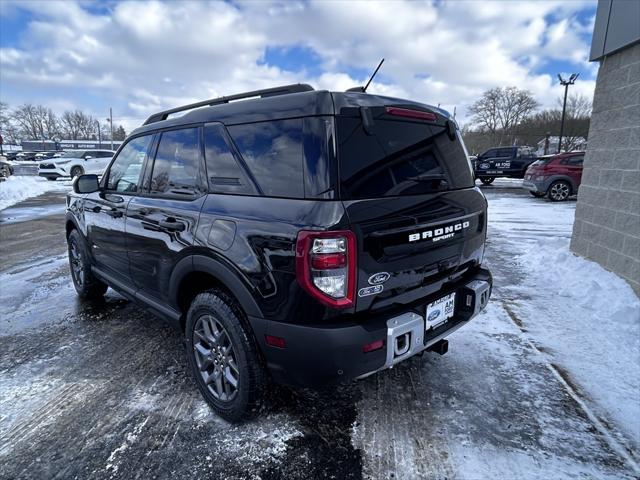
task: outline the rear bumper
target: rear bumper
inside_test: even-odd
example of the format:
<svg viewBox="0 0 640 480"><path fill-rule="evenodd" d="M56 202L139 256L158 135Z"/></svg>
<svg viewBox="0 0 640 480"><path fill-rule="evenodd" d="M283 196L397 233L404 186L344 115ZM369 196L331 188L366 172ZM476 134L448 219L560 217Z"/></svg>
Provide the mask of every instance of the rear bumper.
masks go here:
<svg viewBox="0 0 640 480"><path fill-rule="evenodd" d="M56 179L62 177L63 175L53 170L40 170L38 173L39 176L46 178L54 178Z"/></svg>
<svg viewBox="0 0 640 480"><path fill-rule="evenodd" d="M456 283L425 299L421 305L401 314L385 318L376 318L368 322L318 326L287 324L255 318L250 319L273 379L280 383L299 386L319 386L367 376L377 371L389 368L427 349L465 324L478 314L485 307L491 293L492 277L488 270L481 269ZM455 315L446 322L426 331L424 313L427 304L452 292L456 293ZM265 344L265 334L283 338L286 343L284 349ZM383 348L365 353L362 346L383 340Z"/></svg>

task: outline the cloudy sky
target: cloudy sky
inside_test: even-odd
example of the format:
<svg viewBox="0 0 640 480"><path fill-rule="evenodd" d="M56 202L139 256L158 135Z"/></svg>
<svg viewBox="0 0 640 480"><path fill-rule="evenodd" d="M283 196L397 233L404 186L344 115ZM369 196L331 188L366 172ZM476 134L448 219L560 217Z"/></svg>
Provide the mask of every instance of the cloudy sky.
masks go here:
<svg viewBox="0 0 640 480"><path fill-rule="evenodd" d="M273 1L204 3L197 1L73 2L0 0L0 99L14 106L27 102L45 104L57 111L79 108L103 118L111 105L114 110L114 120L130 129L140 124L151 112L180 104L280 84L307 82L318 88L341 90L363 84L382 56L387 60L370 91L438 104L451 111L456 107L459 120L466 122L467 108L484 90L497 86L515 85L529 89L544 106L554 105L562 90L556 79L556 73L580 72L580 78L573 90L592 97L597 66L587 61L596 7L596 0L518 1L343 2L339 1Z"/></svg>

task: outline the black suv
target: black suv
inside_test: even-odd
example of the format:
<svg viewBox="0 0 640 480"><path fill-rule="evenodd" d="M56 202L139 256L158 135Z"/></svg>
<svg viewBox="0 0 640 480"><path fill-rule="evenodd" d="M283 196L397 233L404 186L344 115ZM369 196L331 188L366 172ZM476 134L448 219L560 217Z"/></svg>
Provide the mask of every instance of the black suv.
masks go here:
<svg viewBox="0 0 640 480"><path fill-rule="evenodd" d="M493 278L481 265L485 247L487 203L474 180L458 128L445 111L415 102L353 92L314 91L309 85L292 85L196 103L153 115L122 144L100 181L95 175L78 176L68 200L66 227L73 283L82 299L102 296L109 286L174 324L184 334L189 362L202 395L220 415L234 422L256 412L267 379L291 385L314 386L362 377L389 367L424 350L447 352L446 336L476 316L488 301ZM183 116L168 118L173 114L188 110Z"/></svg>
<svg viewBox="0 0 640 480"><path fill-rule="evenodd" d="M536 161L537 157L532 147L518 146L504 147L491 148L476 158L474 163L475 177L480 179L483 184L488 185L492 183L497 177L518 178L524 178L525 173L529 165Z"/></svg>

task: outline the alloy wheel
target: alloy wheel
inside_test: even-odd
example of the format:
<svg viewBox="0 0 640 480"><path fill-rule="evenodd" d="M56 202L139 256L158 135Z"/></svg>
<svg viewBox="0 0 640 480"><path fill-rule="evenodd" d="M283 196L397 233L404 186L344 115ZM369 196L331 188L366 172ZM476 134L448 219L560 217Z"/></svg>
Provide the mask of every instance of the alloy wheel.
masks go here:
<svg viewBox="0 0 640 480"><path fill-rule="evenodd" d="M84 283L84 274L83 261L82 256L76 242L71 242L70 247L70 260L71 270L74 282L79 286L82 287Z"/></svg>
<svg viewBox="0 0 640 480"><path fill-rule="evenodd" d="M239 378L240 374L235 353L231 339L226 330L219 321L209 314L204 314L197 319L194 331L193 345L194 355L201 377L211 394L217 399L224 401L230 401L234 399L238 392Z"/></svg>
<svg viewBox="0 0 640 480"><path fill-rule="evenodd" d="M566 183L560 182L551 186L550 194L553 199L559 201L565 200L569 196L570 192L569 187Z"/></svg>

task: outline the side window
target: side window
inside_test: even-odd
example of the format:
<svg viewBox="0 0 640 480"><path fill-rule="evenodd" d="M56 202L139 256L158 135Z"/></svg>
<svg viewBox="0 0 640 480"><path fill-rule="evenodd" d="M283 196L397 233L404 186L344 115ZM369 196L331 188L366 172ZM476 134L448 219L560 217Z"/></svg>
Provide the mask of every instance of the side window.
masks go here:
<svg viewBox="0 0 640 480"><path fill-rule="evenodd" d="M252 194L256 193L254 188L242 169L238 164L226 140L224 133L224 127L217 125L210 125L205 127L204 135L205 143L206 171L207 169L208 182L210 191L219 193Z"/></svg>
<svg viewBox="0 0 640 480"><path fill-rule="evenodd" d="M247 166L258 183L266 196L304 198L302 119L292 119L257 123L227 127Z"/></svg>
<svg viewBox="0 0 640 480"><path fill-rule="evenodd" d="M510 148L500 148L502 149L497 149L497 152L495 156L501 158L507 158L512 156L513 150Z"/></svg>
<svg viewBox="0 0 640 480"><path fill-rule="evenodd" d="M570 165L575 166L582 166L583 164L584 157L582 156L574 156L569 158L567 163Z"/></svg>
<svg viewBox="0 0 640 480"><path fill-rule="evenodd" d="M138 180L152 139L152 135L145 136L134 138L125 145L111 165L108 175L107 184L107 190L122 192L133 192L137 191Z"/></svg>
<svg viewBox="0 0 640 480"><path fill-rule="evenodd" d="M203 192L204 179L199 139L199 127L167 131L162 133L155 158L151 179L150 192L158 194L185 195L195 195Z"/></svg>
<svg viewBox="0 0 640 480"><path fill-rule="evenodd" d="M483 158L491 158L496 157L497 150L495 149L490 149L480 156Z"/></svg>

